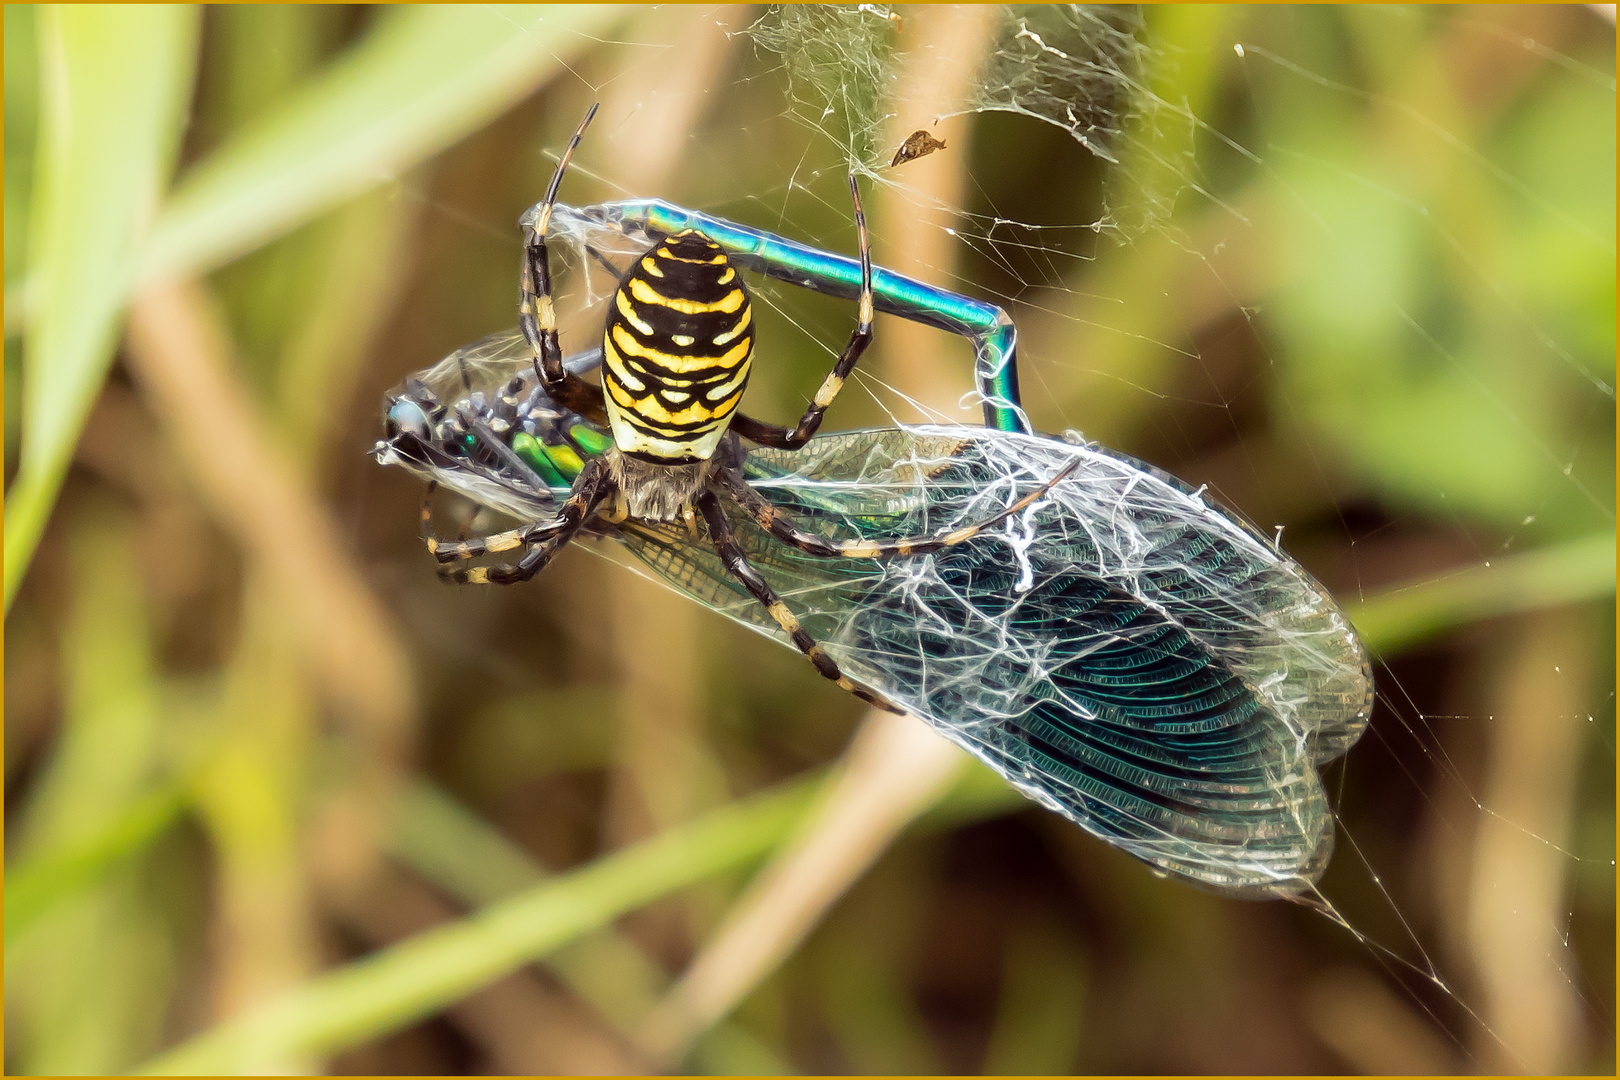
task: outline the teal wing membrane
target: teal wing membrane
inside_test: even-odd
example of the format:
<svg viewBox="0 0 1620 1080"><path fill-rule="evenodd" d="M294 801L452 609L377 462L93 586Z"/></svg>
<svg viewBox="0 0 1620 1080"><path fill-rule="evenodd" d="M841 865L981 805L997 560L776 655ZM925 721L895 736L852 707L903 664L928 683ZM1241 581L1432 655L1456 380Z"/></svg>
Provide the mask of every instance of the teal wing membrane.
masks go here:
<svg viewBox="0 0 1620 1080"><path fill-rule="evenodd" d="M880 561L814 559L776 540L738 513L736 526L752 561L851 676L907 707L1035 800L1160 869L1222 891L1255 895L1296 894L1318 879L1332 850L1332 819L1316 768L1353 745L1370 718L1371 682L1366 656L1342 612L1306 572L1256 531L1165 473L1106 449L987 429L920 427L821 436L799 453L755 449L746 465L754 488L830 540L932 534L989 517L1077 458L1080 468L1017 519L938 555ZM716 555L677 527L630 524L618 536L635 555L675 587L729 617L782 640L775 623L727 576Z"/></svg>

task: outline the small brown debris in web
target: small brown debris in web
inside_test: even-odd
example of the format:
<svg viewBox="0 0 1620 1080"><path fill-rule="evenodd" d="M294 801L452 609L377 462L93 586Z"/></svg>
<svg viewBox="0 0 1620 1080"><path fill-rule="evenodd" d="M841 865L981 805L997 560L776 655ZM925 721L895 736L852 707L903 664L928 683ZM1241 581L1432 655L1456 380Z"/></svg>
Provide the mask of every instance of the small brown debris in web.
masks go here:
<svg viewBox="0 0 1620 1080"><path fill-rule="evenodd" d="M912 160L926 156L937 150L946 148L946 143L942 140L936 140L925 130L919 129L906 138L891 163L891 168Z"/></svg>

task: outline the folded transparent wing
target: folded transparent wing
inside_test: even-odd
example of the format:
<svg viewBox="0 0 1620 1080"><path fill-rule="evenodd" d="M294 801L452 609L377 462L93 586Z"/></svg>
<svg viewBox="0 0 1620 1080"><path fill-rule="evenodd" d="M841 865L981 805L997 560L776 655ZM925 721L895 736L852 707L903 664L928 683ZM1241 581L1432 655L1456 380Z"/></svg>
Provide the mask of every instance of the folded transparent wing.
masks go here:
<svg viewBox="0 0 1620 1080"><path fill-rule="evenodd" d="M987 518L1078 457L1081 466L1043 500L1004 526L937 555L880 561L818 559L779 542L739 515L737 525L751 559L849 674L902 704L985 762L1029 796L1161 869L1225 891L1259 894L1295 893L1319 876L1331 851L1332 821L1315 767L1348 748L1366 727L1372 686L1364 653L1342 612L1308 574L1252 528L1160 471L1101 448L982 429L911 427L820 437L798 454L756 449L746 464L754 487L811 529L832 538L926 535ZM646 564L698 600L773 637L780 632L723 570L716 555L678 529L631 523L619 537Z"/></svg>
<svg viewBox="0 0 1620 1080"><path fill-rule="evenodd" d="M808 529L834 540L928 535L986 519L1079 458L1076 472L1014 520L940 554L883 561L815 558L777 540L732 508L739 538L756 566L851 676L895 700L987 763L1026 794L1161 869L1218 889L1259 895L1294 893L1319 876L1331 852L1332 823L1316 768L1355 743L1370 716L1371 686L1365 655L1341 611L1307 573L1256 530L1159 469L1100 447L986 429L920 427L823 435L798 452L753 449L744 465L752 486ZM537 393L531 351L520 335L508 331L470 345L415 378L442 402L472 409L518 379L527 423L548 444L583 422ZM676 588L728 616L786 643L777 626L724 568L711 546L683 528L634 522L596 525ZM402 438L379 445L379 460L396 463L522 521L549 517L566 488L546 488L462 447ZM569 366L585 371L597 357L582 353Z"/></svg>

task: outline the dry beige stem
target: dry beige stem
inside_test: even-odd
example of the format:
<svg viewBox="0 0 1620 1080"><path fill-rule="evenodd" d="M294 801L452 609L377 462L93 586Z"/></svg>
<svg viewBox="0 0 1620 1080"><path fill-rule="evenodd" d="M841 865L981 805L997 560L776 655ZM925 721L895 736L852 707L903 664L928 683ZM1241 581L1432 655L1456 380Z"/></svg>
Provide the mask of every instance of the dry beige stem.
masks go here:
<svg viewBox="0 0 1620 1080"><path fill-rule="evenodd" d="M936 804L960 774L967 756L914 718L872 710L845 755L840 772L796 838L790 841L735 905L717 934L644 1026L640 1041L651 1058L669 1064L677 1063L693 1040L727 1013L794 950L837 899L919 814Z"/></svg>
<svg viewBox="0 0 1620 1080"><path fill-rule="evenodd" d="M377 816L406 755L418 705L408 655L390 625L386 611L363 580L331 520L273 436L239 377L233 348L221 316L205 289L195 282L160 282L144 289L133 305L128 336L129 366L203 503L258 569L269 576L301 630L305 663L339 716L364 745L364 774L347 813L344 866L359 874L369 862L364 853L376 851Z"/></svg>
<svg viewBox="0 0 1620 1080"><path fill-rule="evenodd" d="M641 576L614 571L603 576L612 615L613 650L620 680L617 750L605 832L610 844L622 845L678 823L724 795L724 779L703 741L699 690L701 622L705 617L692 602ZM725 8L700 14L679 6L647 10L637 30L643 40L668 40L671 46L605 86L602 101L603 130L588 137L601 140L592 152L609 176L633 178L637 195L667 196L691 134L729 71L735 40L726 32L746 22L747 9ZM685 927L668 926L683 948L690 940ZM602 333L601 316L586 331L594 337ZM677 906L659 905L660 910L673 914ZM666 62L670 56L683 57L679 65Z"/></svg>
<svg viewBox="0 0 1620 1080"><path fill-rule="evenodd" d="M1499 667L1488 709L1489 759L1480 802L1491 810L1476 833L1465 921L1475 968L1485 993L1485 1031L1476 1050L1479 1071L1557 1074L1577 1067L1581 1008L1571 954L1565 943L1569 908L1566 893L1570 857L1566 854L1576 791L1581 735L1586 726L1591 670L1590 642L1576 612L1562 609L1526 618L1506 643L1511 659Z"/></svg>
<svg viewBox="0 0 1620 1080"><path fill-rule="evenodd" d="M192 783L198 812L215 850L213 922L213 1007L216 1021L241 1015L310 977L319 966L309 884L299 847L311 751L316 735L313 695L298 655L300 631L280 602L279 589L262 574L250 574L244 585L238 635L214 724L218 737ZM318 1067L318 1061L303 1058L273 1064L306 1070Z"/></svg>
<svg viewBox="0 0 1620 1080"><path fill-rule="evenodd" d="M909 10L899 42L905 53L883 146L898 146L918 127L948 144L948 148L906 165L903 171L885 175L893 184L878 187L871 200L881 248L874 251L874 260L889 268L945 288L954 288L960 240L951 232L960 225L960 210L969 195L967 164L971 150L971 115L957 115L963 108L995 32L1001 9L994 5L937 5ZM884 377L925 411L915 415L899 414L902 420L982 422L978 405L960 406L971 385L972 355L965 342L939 330L896 318L878 322L873 345Z"/></svg>
<svg viewBox="0 0 1620 1080"><path fill-rule="evenodd" d="M696 1037L721 1018L788 957L831 906L913 820L941 798L966 762L965 755L914 719L873 712L845 755L842 772L803 832L756 880L677 986L648 1020L640 1040L654 1060L677 1062ZM906 198L880 187L876 196L885 245L874 257L885 265L948 286L956 244L948 232L966 192L967 120L958 117L934 128L952 147L908 166ZM896 144L921 122L962 107L992 36L998 9L968 5L917 9L907 20L900 44L906 51L888 143ZM876 338L885 372L924 407L954 419L972 359L963 349L960 364L950 358L951 335L890 318L878 324ZM960 417L977 423L977 411ZM919 211L917 202L941 209Z"/></svg>
<svg viewBox="0 0 1620 1080"><path fill-rule="evenodd" d="M597 564L611 617L612 646L618 687L616 753L603 832L608 844L618 847L667 828L726 798L725 775L704 736L706 718L700 685L706 616L689 600L640 575ZM637 195L675 197L680 166L694 167L690 136L730 73L738 40L728 32L744 25L751 14L743 7L701 11L677 6L645 10L635 33L642 40L671 43L603 87L600 131L592 131L593 157L609 176L627 178ZM694 890L638 913L635 926L641 939L659 953L685 954L704 936L724 901L706 890ZM602 335L601 313L579 329L587 340Z"/></svg>
<svg viewBox="0 0 1620 1080"><path fill-rule="evenodd" d="M361 577L327 511L302 484L236 374L234 353L220 314L203 288L194 282L162 282L143 290L132 309L129 333L130 367L202 499L247 555L274 574L288 605L303 618L309 659L331 699L375 751L396 762L404 750L417 700L406 652L389 624L388 614Z"/></svg>
<svg viewBox="0 0 1620 1080"><path fill-rule="evenodd" d="M1435 1034L1433 1023L1406 1000L1361 968L1341 968L1323 974L1310 984L1303 1003L1306 1018L1319 1038L1357 1071L1370 1075L1455 1075L1461 1068L1456 1053Z"/></svg>

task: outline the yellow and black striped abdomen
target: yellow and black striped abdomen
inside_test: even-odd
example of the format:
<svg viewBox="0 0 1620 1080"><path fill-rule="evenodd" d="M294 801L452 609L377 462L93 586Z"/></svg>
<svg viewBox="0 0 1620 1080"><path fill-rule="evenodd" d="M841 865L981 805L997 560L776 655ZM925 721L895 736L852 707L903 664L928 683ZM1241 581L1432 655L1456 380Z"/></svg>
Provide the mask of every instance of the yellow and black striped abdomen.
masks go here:
<svg viewBox="0 0 1620 1080"><path fill-rule="evenodd" d="M741 277L720 247L701 234L691 230L669 237L636 261L614 295L604 338L603 386L614 438L619 450L645 460L674 463L706 459L713 454L743 393L750 372L753 337L750 301Z"/></svg>

